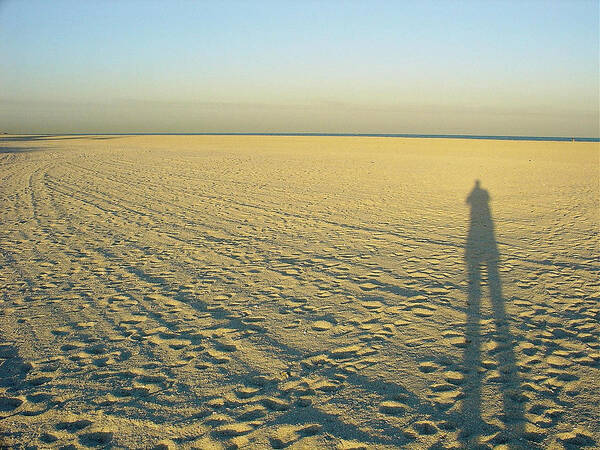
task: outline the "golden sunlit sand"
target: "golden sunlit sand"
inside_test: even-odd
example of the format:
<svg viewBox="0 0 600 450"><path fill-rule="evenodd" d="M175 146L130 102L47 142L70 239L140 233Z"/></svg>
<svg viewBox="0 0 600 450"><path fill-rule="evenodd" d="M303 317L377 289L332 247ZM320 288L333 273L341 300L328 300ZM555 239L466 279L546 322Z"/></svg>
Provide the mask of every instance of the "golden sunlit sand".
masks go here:
<svg viewBox="0 0 600 450"><path fill-rule="evenodd" d="M0 445L33 448L259 448L503 448L571 448L600 446L599 205L599 143L345 137L191 136L6 136L0 139Z"/></svg>

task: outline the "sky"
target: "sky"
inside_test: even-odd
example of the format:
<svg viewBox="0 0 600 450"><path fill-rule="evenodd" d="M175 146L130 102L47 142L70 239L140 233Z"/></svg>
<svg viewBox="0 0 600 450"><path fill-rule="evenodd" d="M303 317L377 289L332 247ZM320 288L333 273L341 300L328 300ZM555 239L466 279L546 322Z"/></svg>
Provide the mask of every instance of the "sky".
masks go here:
<svg viewBox="0 0 600 450"><path fill-rule="evenodd" d="M599 1L570 0L458 1L375 1L311 0L267 1L0 0L0 131L16 133L267 132L407 133L598 137L600 133L599 80Z"/></svg>

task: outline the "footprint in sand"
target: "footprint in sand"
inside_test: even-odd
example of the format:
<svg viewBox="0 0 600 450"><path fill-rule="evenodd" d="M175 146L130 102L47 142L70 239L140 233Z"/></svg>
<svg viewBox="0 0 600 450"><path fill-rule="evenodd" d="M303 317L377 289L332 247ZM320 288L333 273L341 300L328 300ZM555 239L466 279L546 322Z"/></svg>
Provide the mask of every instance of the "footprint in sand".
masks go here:
<svg viewBox="0 0 600 450"><path fill-rule="evenodd" d="M382 309L385 305L381 302L376 300L371 300L373 301L367 301L361 302L361 305L365 308L369 310L378 310Z"/></svg>
<svg viewBox="0 0 600 450"><path fill-rule="evenodd" d="M79 436L79 442L84 445L93 447L100 446L105 446L111 442L113 438L113 432L107 429L99 429L84 433Z"/></svg>
<svg viewBox="0 0 600 450"><path fill-rule="evenodd" d="M261 402L264 406L270 410L275 411L284 411L290 409L290 403L282 399L275 397L266 397L261 400Z"/></svg>
<svg viewBox="0 0 600 450"><path fill-rule="evenodd" d="M14 397L0 396L0 412L12 412L24 404L24 400L18 397Z"/></svg>
<svg viewBox="0 0 600 450"><path fill-rule="evenodd" d="M236 390L236 394L239 398L246 399L247 399L257 394L260 390L259 388L245 386Z"/></svg>
<svg viewBox="0 0 600 450"><path fill-rule="evenodd" d="M312 323L311 328L316 331L325 331L329 330L333 327L332 323L324 320L319 320Z"/></svg>
<svg viewBox="0 0 600 450"><path fill-rule="evenodd" d="M59 439L58 437L50 433L46 433L48 432L44 433L39 437L39 439L40 441L45 444L51 444L55 442Z"/></svg>
<svg viewBox="0 0 600 450"><path fill-rule="evenodd" d="M437 364L432 362L425 362L420 364L419 365L419 370L424 373L431 373L439 369L441 367Z"/></svg>
<svg viewBox="0 0 600 450"><path fill-rule="evenodd" d="M365 282L360 284L359 285L359 286L362 290L367 291L371 291L376 289L380 287L380 286L374 283L370 282Z"/></svg>
<svg viewBox="0 0 600 450"><path fill-rule="evenodd" d="M412 424L413 429L420 435L431 435L436 433L439 431L438 427L431 421L422 420L424 421L418 421Z"/></svg>
<svg viewBox="0 0 600 450"><path fill-rule="evenodd" d="M239 420L244 421L253 421L261 418L267 415L267 411L266 408L260 405L252 405L247 407L242 411L238 417Z"/></svg>
<svg viewBox="0 0 600 450"><path fill-rule="evenodd" d="M89 420L85 419L74 419L72 420L68 420L60 422L55 425L55 428L58 430L66 431L70 433L75 433L93 424L93 422Z"/></svg>
<svg viewBox="0 0 600 450"><path fill-rule="evenodd" d="M287 447L298 441L306 436L312 436L322 431L322 427L320 424L312 423L313 424L291 425L281 425L276 428L269 438L270 443L272 447L278 449Z"/></svg>
<svg viewBox="0 0 600 450"><path fill-rule="evenodd" d="M254 430L254 427L249 424L245 423L233 422L235 423L226 424L218 426L213 432L216 436L223 437L231 437L240 436L248 433Z"/></svg>
<svg viewBox="0 0 600 450"><path fill-rule="evenodd" d="M444 372L444 377L447 382L452 384L459 385L463 383L465 377L463 373L455 371L448 371Z"/></svg>
<svg viewBox="0 0 600 450"><path fill-rule="evenodd" d="M56 336L64 336L69 335L72 331L73 330L69 327L61 327L50 330L52 331L50 332Z"/></svg>
<svg viewBox="0 0 600 450"><path fill-rule="evenodd" d="M404 414L407 408L406 405L397 401L389 400L381 403L379 408L381 412L385 414L398 416Z"/></svg>
<svg viewBox="0 0 600 450"><path fill-rule="evenodd" d="M353 440L342 440L336 445L336 450L367 450L370 446L370 444L368 444Z"/></svg>
<svg viewBox="0 0 600 450"><path fill-rule="evenodd" d="M52 377L44 376L34 376L26 381L31 386L40 386L49 382L53 380L53 378Z"/></svg>

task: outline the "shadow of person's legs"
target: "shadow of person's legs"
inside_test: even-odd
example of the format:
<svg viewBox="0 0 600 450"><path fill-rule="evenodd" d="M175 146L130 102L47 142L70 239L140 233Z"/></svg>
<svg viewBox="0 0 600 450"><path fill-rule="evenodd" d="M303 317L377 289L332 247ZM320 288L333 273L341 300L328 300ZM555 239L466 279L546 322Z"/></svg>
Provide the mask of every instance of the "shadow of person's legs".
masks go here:
<svg viewBox="0 0 600 450"><path fill-rule="evenodd" d="M464 370L466 375L463 389L464 395L462 409L463 426L460 440L467 442L471 436L477 436L481 428L481 378L478 370L481 365L481 343L480 320L481 286L481 270L478 258L471 256L467 261L468 283L468 296L466 330L466 343L463 361Z"/></svg>

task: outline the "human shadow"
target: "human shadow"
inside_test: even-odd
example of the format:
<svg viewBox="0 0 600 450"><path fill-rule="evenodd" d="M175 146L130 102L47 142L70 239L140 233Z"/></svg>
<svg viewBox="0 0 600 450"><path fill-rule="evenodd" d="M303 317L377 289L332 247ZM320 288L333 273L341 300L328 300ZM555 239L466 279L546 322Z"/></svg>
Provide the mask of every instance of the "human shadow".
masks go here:
<svg viewBox="0 0 600 450"><path fill-rule="evenodd" d="M468 278L468 296L466 330L466 343L463 362L465 372L464 395L461 414L463 422L461 440L469 447L478 445L481 436L497 433L494 444L512 443L518 446L523 445L524 409L526 397L522 394L514 347L514 340L511 334L502 291L502 285L498 269L500 256L495 238L494 225L489 204L490 197L487 191L481 188L479 180L475 180L475 185L465 201L470 206L470 221L465 250L465 260ZM490 384L495 383L501 392L503 413L500 419L504 426L499 427L486 423L482 415L482 390L484 377ZM491 303L495 331L491 336L493 340L487 347L488 353L494 357L495 362L491 366L487 359L484 367L482 346L483 340L481 319L482 315L482 287L487 284ZM494 367L498 370L493 373L485 369Z"/></svg>

